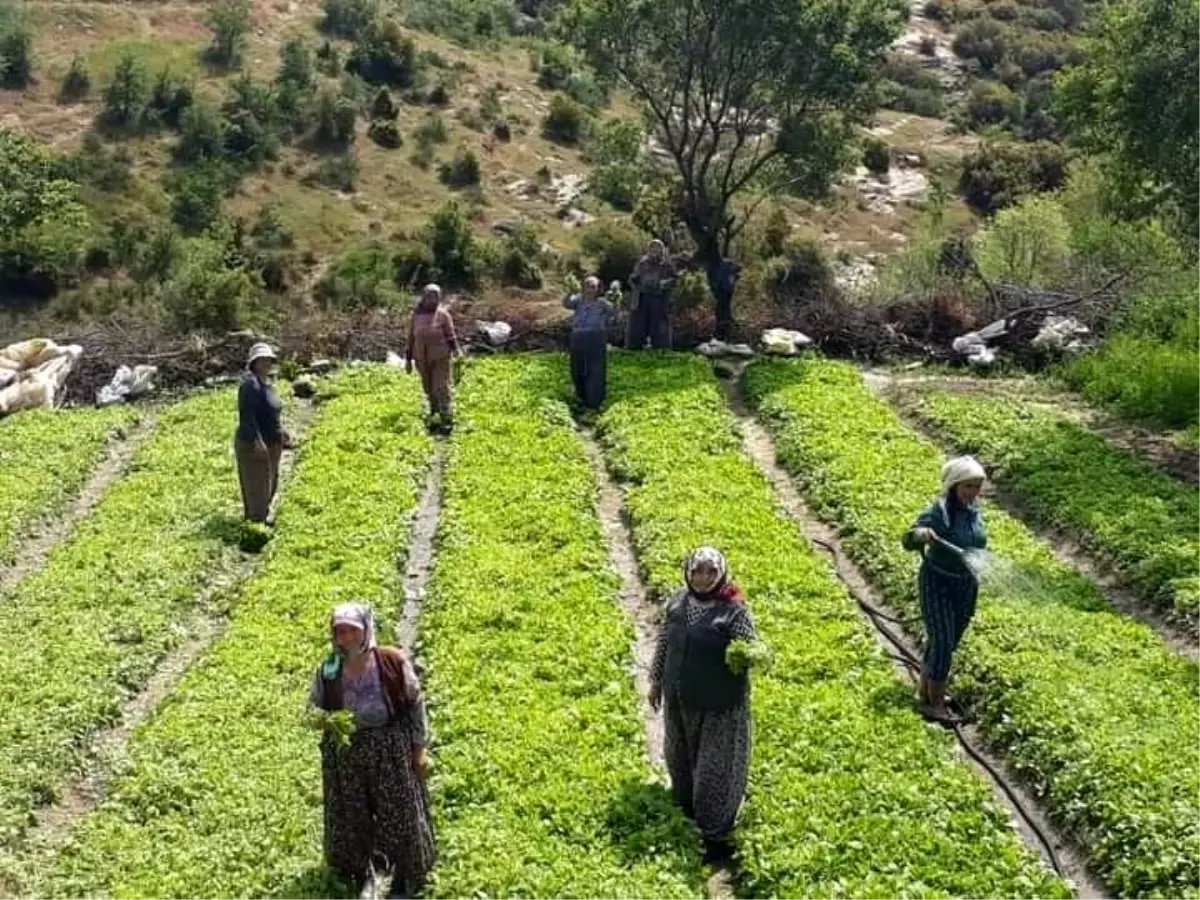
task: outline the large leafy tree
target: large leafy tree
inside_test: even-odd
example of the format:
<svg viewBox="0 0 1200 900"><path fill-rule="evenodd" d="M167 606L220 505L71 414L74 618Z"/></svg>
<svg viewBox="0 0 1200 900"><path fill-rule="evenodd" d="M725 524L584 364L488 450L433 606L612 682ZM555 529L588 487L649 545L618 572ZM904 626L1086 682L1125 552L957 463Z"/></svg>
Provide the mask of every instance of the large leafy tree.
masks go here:
<svg viewBox="0 0 1200 900"><path fill-rule="evenodd" d="M1077 143L1103 157L1117 211L1133 215L1167 212L1178 224L1180 231L1196 240L1200 218L1197 209L1200 193L1200 0L1124 0L1106 9L1095 35L1087 42L1084 64L1064 72L1057 83L1057 112Z"/></svg>
<svg viewBox="0 0 1200 900"><path fill-rule="evenodd" d="M788 186L819 188L846 158L853 127L875 109L878 63L901 29L907 6L904 0L575 0L559 14L560 27L601 73L614 77L636 97L674 163L680 183L682 215L714 292L719 330L726 332L732 322L731 287L721 276L721 264L757 204L735 202L735 198L756 190L760 198Z"/></svg>

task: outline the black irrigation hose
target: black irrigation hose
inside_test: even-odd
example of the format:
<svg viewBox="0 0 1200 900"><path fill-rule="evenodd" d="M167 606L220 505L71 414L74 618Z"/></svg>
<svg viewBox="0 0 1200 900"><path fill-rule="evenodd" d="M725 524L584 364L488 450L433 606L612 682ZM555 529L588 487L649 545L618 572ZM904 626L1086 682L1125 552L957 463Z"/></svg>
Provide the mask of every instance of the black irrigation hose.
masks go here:
<svg viewBox="0 0 1200 900"><path fill-rule="evenodd" d="M959 744L968 755L989 774L1008 799L1013 808L1037 838L1057 875L1062 878L1067 877L1053 845L1006 779L985 757L974 748L963 732L961 722L946 723L953 732ZM841 558L839 550L830 543L818 538L810 538L811 542L823 549L833 558L835 575L850 591L851 595L876 628L897 651L888 656L912 671L920 671L921 663L900 637L884 624L883 620L904 626L905 621L889 614L859 597L843 575L839 565Z"/></svg>

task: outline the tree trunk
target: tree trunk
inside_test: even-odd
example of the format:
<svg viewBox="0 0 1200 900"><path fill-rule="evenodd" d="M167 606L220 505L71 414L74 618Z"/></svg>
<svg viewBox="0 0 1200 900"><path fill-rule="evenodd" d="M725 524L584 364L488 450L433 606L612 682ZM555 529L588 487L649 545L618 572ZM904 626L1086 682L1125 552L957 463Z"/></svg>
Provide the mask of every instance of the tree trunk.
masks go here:
<svg viewBox="0 0 1200 900"><path fill-rule="evenodd" d="M718 339L726 340L731 336L733 324L732 302L733 298L732 282L722 275L722 259L706 261L706 272L707 280L715 302L716 335Z"/></svg>

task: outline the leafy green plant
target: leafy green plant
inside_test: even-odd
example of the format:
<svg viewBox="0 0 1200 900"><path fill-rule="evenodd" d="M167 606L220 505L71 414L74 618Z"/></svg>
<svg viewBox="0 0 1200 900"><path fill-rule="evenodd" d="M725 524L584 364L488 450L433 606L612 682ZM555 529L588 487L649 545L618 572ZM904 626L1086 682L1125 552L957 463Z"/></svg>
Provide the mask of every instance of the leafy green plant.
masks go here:
<svg viewBox="0 0 1200 900"><path fill-rule="evenodd" d="M82 486L110 441L131 425L138 416L125 406L105 409L31 410L0 422L0 564L11 564L18 538L40 518L57 515Z"/></svg>
<svg viewBox="0 0 1200 900"><path fill-rule="evenodd" d="M618 581L608 562L596 509L596 480L561 395L566 374L561 356L479 360L463 379L446 475L436 563L422 612L421 632L440 773L433 783L434 812L442 855L430 888L431 896L703 897L697 838L661 785L650 783L643 728L630 675L632 632L617 602Z"/></svg>
<svg viewBox="0 0 1200 900"><path fill-rule="evenodd" d="M561 95L555 95L551 101L550 108L543 122L543 133L546 138L555 142L568 145L577 144L583 136L587 121L587 112L581 105Z"/></svg>
<svg viewBox="0 0 1200 900"><path fill-rule="evenodd" d="M59 94L59 100L64 103L75 102L85 98L91 89L91 78L82 55L77 54L72 57L70 65L60 87Z"/></svg>
<svg viewBox="0 0 1200 900"><path fill-rule="evenodd" d="M70 540L51 554L44 568L25 579L0 607L0 672L21 690L3 695L0 711L0 844L13 844L28 826L31 809L55 799L62 779L82 765L85 740L98 729L118 721L122 703L146 682L158 661L184 638L184 621L192 612L207 569L217 561L223 541L204 532L209 521L232 513L236 494L231 492L228 425L235 398L227 390L188 400L158 415L156 431L135 454L130 474L109 489L89 516L77 525ZM31 730L22 712L32 705L54 711Z"/></svg>
<svg viewBox="0 0 1200 900"><path fill-rule="evenodd" d="M312 731L300 721L316 667L327 650L330 606L342 600L361 599L373 605L385 623L397 606L395 560L405 543L432 445L421 424L419 386L396 371L373 366L335 378L336 397L322 403L280 507L272 549L258 573L243 589L222 637L183 678L165 706L135 734L129 748L130 766L113 784L107 801L78 827L69 848L52 862L24 869L27 890L43 896L130 893L149 896L276 895L293 890L306 896L341 896L321 865L321 809L319 759ZM205 454L224 468L204 482L229 500L228 455L214 449ZM220 422L227 423L233 400L226 393L219 396ZM225 446L227 431L209 426L208 432ZM180 450L194 459L195 441ZM194 539L170 543L191 548ZM156 577L174 575L168 567Z"/></svg>
<svg viewBox="0 0 1200 900"><path fill-rule="evenodd" d="M750 794L738 832L743 876L738 888L747 896L1068 896L1068 891L1014 836L1009 821L980 780L955 755L948 737L919 719L910 697L826 562L781 513L774 490L741 450L741 440L707 363L694 357L649 358L623 353L610 363L610 405L597 424L607 465L623 482L635 549L654 597L664 599L678 586L680 561L699 544L712 544L725 552L760 634L773 650L775 666L751 675L755 727Z"/></svg>
<svg viewBox="0 0 1200 900"><path fill-rule="evenodd" d="M952 689L972 710L982 732L1044 800L1051 815L1086 848L1092 864L1113 891L1122 896L1196 896L1200 843L1197 826L1200 774L1194 743L1200 720L1196 664L1173 654L1149 628L1110 609L1085 578L1064 566L1019 523L989 505L985 507L990 549L1041 587L1033 593L983 589L975 621L956 657ZM755 364L745 374L747 392L775 433L778 459L802 481L814 511L841 527L844 547L895 609L916 618L916 556L901 549L900 536L939 489L940 451L907 428L864 384L853 366L820 360Z"/></svg>

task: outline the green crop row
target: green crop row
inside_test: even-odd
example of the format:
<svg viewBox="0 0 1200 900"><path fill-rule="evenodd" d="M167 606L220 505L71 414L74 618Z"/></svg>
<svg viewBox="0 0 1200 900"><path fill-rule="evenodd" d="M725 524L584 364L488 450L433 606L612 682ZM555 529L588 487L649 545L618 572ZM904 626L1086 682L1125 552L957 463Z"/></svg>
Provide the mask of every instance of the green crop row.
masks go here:
<svg viewBox="0 0 1200 900"><path fill-rule="evenodd" d="M206 568L218 558L223 545L216 525L235 508L236 483L229 446L233 396L221 391L185 401L159 414L156 433L135 454L129 474L113 486L67 541L50 554L44 568L23 581L0 606L0 847L21 836L32 808L54 800L61 779L80 765L88 736L118 719L123 702L145 682L159 660L185 637L182 625L194 605Z"/></svg>
<svg viewBox="0 0 1200 900"><path fill-rule="evenodd" d="M1069 891L1014 834L1010 820L986 787L956 755L951 738L915 714L911 689L899 678L825 560L812 549L782 511L773 489L741 449L741 439L707 364L693 357L619 357L610 368L610 406L598 422L607 463L625 482L635 545L655 597L664 598L680 581L680 565L689 550L712 543L727 554L735 580L745 589L758 629L774 653L774 665L753 682L754 739L749 799L739 831L745 896L800 897L857 896L1069 896Z"/></svg>
<svg viewBox="0 0 1200 900"><path fill-rule="evenodd" d="M131 408L122 406L103 409L55 410L32 410L0 421L0 565L12 563L15 540L37 519L58 513L80 489L101 457L108 441L137 419Z"/></svg>
<svg viewBox="0 0 1200 900"><path fill-rule="evenodd" d="M1019 400L975 397L936 392L921 397L916 412L962 450L975 453L996 470L991 474L1012 487L1040 521L1077 532L1089 547L1119 567L1147 600L1194 622L1200 603L1200 545L1196 528L1200 517L1200 497L1195 488L1179 482L1131 454L1112 448L1103 438L1057 414Z"/></svg>
<svg viewBox="0 0 1200 900"><path fill-rule="evenodd" d="M561 357L488 360L466 376L458 399L459 423L449 451L437 559L419 630L436 743L434 806L440 856L431 895L447 897L703 897L698 840L661 785L653 783L630 669L632 630L617 602L618 581L608 562L596 507L597 483L564 403L556 397L567 377Z"/></svg>
<svg viewBox="0 0 1200 900"><path fill-rule="evenodd" d="M981 729L1043 800L1053 817L1087 847L1092 865L1118 896L1198 896L1197 873L1200 867L1197 666L1171 654L1148 628L1110 610L1088 580L1061 565L1022 525L992 506L984 512L1002 579L985 581L976 620L955 660L954 690L972 709ZM937 495L941 452L906 426L863 385L856 369L844 364L815 360L792 363L758 363L746 371L745 388L775 433L779 460L801 481L816 512L841 527L845 548L897 609L915 617L917 556L903 552L899 539L919 511Z"/></svg>
<svg viewBox="0 0 1200 900"><path fill-rule="evenodd" d="M421 426L419 392L414 381L380 368L343 375L336 383L340 395L326 404L302 446L264 565L244 589L224 635L186 675L150 721L136 732L130 745L131 768L116 783L107 801L84 821L46 874L29 865L25 893L40 896L200 897L239 896L337 896L321 861L321 777L316 735L301 723L313 671L328 648L328 615L333 604L356 598L372 603L383 625L398 609L396 559L405 544L432 444Z"/></svg>

